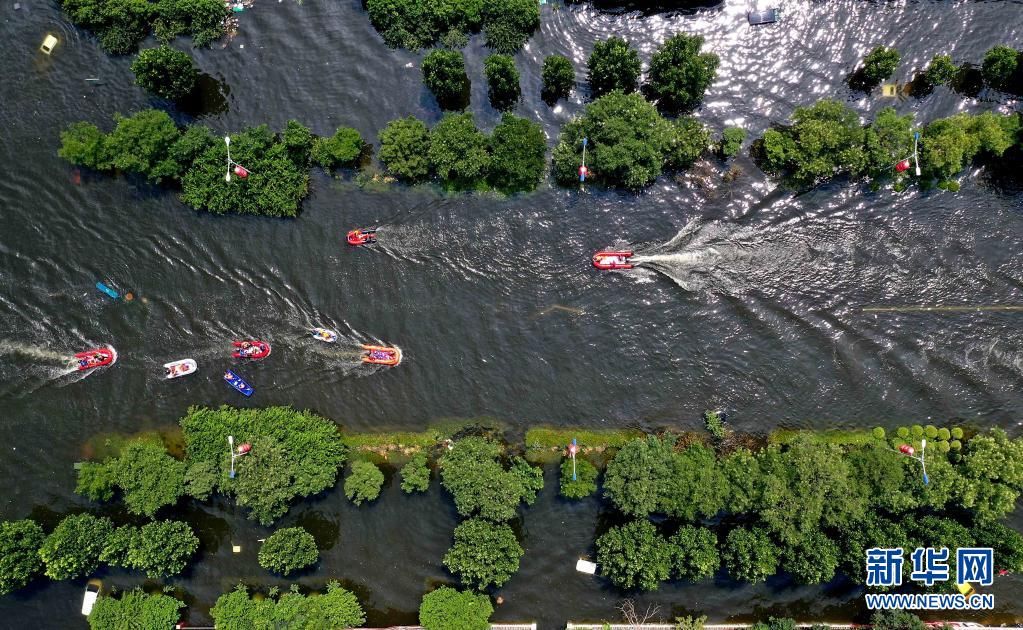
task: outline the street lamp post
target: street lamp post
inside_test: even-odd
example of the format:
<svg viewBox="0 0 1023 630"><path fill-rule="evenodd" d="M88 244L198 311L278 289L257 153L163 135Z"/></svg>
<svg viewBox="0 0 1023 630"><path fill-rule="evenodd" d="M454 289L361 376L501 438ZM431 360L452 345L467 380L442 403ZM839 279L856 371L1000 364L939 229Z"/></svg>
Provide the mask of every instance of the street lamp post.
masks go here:
<svg viewBox="0 0 1023 630"><path fill-rule="evenodd" d="M231 460L231 464L229 476L231 479L235 479L235 471L234 469L235 457L234 440L233 435L229 435L227 438L229 445Z"/></svg>
<svg viewBox="0 0 1023 630"><path fill-rule="evenodd" d="M231 169L232 161L230 155L230 137L225 135L224 139L227 150L227 170L225 176L225 182L231 182Z"/></svg>

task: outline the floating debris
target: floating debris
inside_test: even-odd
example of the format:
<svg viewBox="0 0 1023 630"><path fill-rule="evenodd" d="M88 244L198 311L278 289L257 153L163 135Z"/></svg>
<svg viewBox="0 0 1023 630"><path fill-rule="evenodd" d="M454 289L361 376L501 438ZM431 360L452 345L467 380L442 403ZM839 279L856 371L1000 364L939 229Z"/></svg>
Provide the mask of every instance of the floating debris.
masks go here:
<svg viewBox="0 0 1023 630"><path fill-rule="evenodd" d="M40 47L41 52L47 55L50 55L55 47L59 42L58 38L51 34L47 34L42 43Z"/></svg>
<svg viewBox="0 0 1023 630"><path fill-rule="evenodd" d="M763 25L776 23L780 18L780 9L776 8L772 8L770 9L755 11L750 11L747 13L748 21L751 26Z"/></svg>

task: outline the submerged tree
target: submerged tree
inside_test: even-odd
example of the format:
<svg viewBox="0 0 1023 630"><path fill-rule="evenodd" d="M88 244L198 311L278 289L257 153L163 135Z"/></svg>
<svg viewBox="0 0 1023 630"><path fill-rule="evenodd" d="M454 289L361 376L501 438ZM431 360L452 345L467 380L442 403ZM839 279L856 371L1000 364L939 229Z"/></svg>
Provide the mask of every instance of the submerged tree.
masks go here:
<svg viewBox="0 0 1023 630"><path fill-rule="evenodd" d="M301 527L293 527L277 530L267 538L259 550L258 557L260 566L267 570L286 575L315 563L319 557L319 553L315 540L311 534Z"/></svg>
<svg viewBox="0 0 1023 630"><path fill-rule="evenodd" d="M891 76L898 66L901 56L897 49L881 46L877 46L868 53L864 59L862 67L852 76L851 83L854 87L865 90L872 89Z"/></svg>
<svg viewBox="0 0 1023 630"><path fill-rule="evenodd" d="M98 598L88 619L90 630L121 630L125 628L173 628L180 620L180 610L185 607L185 603L177 599L164 594L147 594L139 588L124 593L118 598L107 596Z"/></svg>
<svg viewBox="0 0 1023 630"><path fill-rule="evenodd" d="M518 571L520 559L524 552L519 544L511 527L505 524L496 524L488 520L475 518L464 521L455 528L453 547L444 555L443 564L454 574L458 576L463 585L480 590L502 586Z"/></svg>
<svg viewBox="0 0 1023 630"><path fill-rule="evenodd" d="M706 90L713 82L719 62L718 56L712 53L699 53L704 41L702 36L679 33L666 40L652 56L649 74L644 90L648 97L656 103L659 109L670 114L676 114L694 109L701 101Z"/></svg>
<svg viewBox="0 0 1023 630"><path fill-rule="evenodd" d="M384 479L384 475L376 465L368 461L357 461L352 464L352 472L345 481L344 487L345 495L356 505L360 505L364 502L375 500L379 495Z"/></svg>
<svg viewBox="0 0 1023 630"><path fill-rule="evenodd" d="M446 114L430 132L429 158L433 172L437 175L444 187L451 190L470 190L479 188L484 184L491 165L491 160L486 136L478 130L471 114Z"/></svg>
<svg viewBox="0 0 1023 630"><path fill-rule="evenodd" d="M499 460L502 450L498 444L480 437L470 437L456 441L451 449L439 460L442 484L453 496L456 508L462 516L478 516L496 521L506 521L513 518L520 502L532 504L539 489L542 485L542 470L533 467L520 458L513 458L510 467L506 468Z"/></svg>
<svg viewBox="0 0 1023 630"><path fill-rule="evenodd" d="M500 122L495 128L489 140L491 159L488 179L492 187L507 194L534 190L540 182L546 166L546 137L541 126L535 122L508 114L504 114Z"/></svg>
<svg viewBox="0 0 1023 630"><path fill-rule="evenodd" d="M433 50L423 59L422 70L424 83L434 95L442 109L449 110L462 110L468 102L468 95L470 83L465 70L464 58L461 52L450 50Z"/></svg>
<svg viewBox="0 0 1023 630"><path fill-rule="evenodd" d="M568 97L575 84L575 72L571 60L561 55L552 55L545 58L542 69L542 81L543 85L541 95L545 102L552 106L559 99Z"/></svg>
<svg viewBox="0 0 1023 630"><path fill-rule="evenodd" d="M999 45L988 50L984 57L982 65L982 72L985 83L992 88L1005 91L1015 91L1016 83L1023 74L1022 52L1006 45Z"/></svg>
<svg viewBox="0 0 1023 630"><path fill-rule="evenodd" d="M45 535L41 527L34 520L24 519L22 520L0 522L0 595L4 595L27 585L35 576L41 572L43 567L39 551L45 539Z"/></svg>
<svg viewBox="0 0 1023 630"><path fill-rule="evenodd" d="M402 481L401 487L404 492L410 494L414 492L425 492L429 487L431 473L427 455L425 452L420 451L411 457L409 461L402 467L401 472Z"/></svg>
<svg viewBox="0 0 1023 630"><path fill-rule="evenodd" d="M181 99L191 93L197 82L199 74L190 55L165 45L155 48L142 50L131 66L137 85L158 97L173 100Z"/></svg>
<svg viewBox="0 0 1023 630"><path fill-rule="evenodd" d="M313 142L310 155L313 162L321 166L328 171L343 167L349 167L354 165L359 157L365 145L358 131L349 127L339 127L332 136L316 138Z"/></svg>
<svg viewBox="0 0 1023 630"><path fill-rule="evenodd" d="M488 91L490 102L495 109L503 111L513 109L520 99L521 93L519 82L519 74L512 57L508 55L495 54L487 57L484 63L484 70L488 83Z"/></svg>
<svg viewBox="0 0 1023 630"><path fill-rule="evenodd" d="M108 518L94 516L90 514L80 514L65 517L45 540L39 550L40 557L46 565L45 574L53 580L63 580L82 576L91 573L98 567L100 554L113 530L113 525Z"/></svg>
<svg viewBox="0 0 1023 630"><path fill-rule="evenodd" d="M597 98L616 90L626 93L636 92L641 68L638 54L624 38L613 36L606 40L597 42L588 60L589 80L592 98Z"/></svg>
<svg viewBox="0 0 1023 630"><path fill-rule="evenodd" d="M489 598L485 595L468 592L461 592L449 587L441 587L424 595L419 611L419 621L425 630L488 630L490 617L493 613L493 607Z"/></svg>
<svg viewBox="0 0 1023 630"><path fill-rule="evenodd" d="M389 172L400 179L410 182L418 182L426 179L430 172L429 152L431 143L429 129L421 120L410 116L389 122L379 135L381 146L379 153L380 159Z"/></svg>
<svg viewBox="0 0 1023 630"><path fill-rule="evenodd" d="M598 538L596 542L598 562L601 568L601 573L619 587L627 589L638 588L645 590L655 590L661 582L668 579L672 569L673 551L671 546L649 521L640 519L619 527L613 527Z"/></svg>

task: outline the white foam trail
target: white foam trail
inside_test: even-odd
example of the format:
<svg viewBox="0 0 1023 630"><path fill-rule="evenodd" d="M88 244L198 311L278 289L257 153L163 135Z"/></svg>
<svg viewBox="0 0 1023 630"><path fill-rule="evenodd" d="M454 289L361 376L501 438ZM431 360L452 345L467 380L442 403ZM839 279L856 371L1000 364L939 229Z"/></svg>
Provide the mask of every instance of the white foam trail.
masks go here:
<svg viewBox="0 0 1023 630"><path fill-rule="evenodd" d="M35 346L4 340L0 340L0 354L18 354L32 358L48 361L61 362L68 364L72 363L74 359L70 355L57 352L43 347Z"/></svg>

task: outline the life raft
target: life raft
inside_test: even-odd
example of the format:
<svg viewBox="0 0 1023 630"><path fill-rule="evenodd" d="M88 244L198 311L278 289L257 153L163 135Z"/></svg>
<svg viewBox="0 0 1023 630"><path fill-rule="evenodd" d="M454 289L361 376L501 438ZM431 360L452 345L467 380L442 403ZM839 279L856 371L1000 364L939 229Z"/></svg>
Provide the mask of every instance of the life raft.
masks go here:
<svg viewBox="0 0 1023 630"><path fill-rule="evenodd" d="M191 359L184 359L164 364L166 379L174 379L194 373L197 369L197 364L195 360Z"/></svg>
<svg viewBox="0 0 1023 630"><path fill-rule="evenodd" d="M376 242L376 229L353 229L347 233L347 241L349 245L356 246L374 243Z"/></svg>
<svg viewBox="0 0 1023 630"><path fill-rule="evenodd" d="M630 263L630 259L633 255L632 251L620 250L622 251L605 251L597 252L593 255L592 260L593 266L600 270L632 269L634 265Z"/></svg>
<svg viewBox="0 0 1023 630"><path fill-rule="evenodd" d="M394 366L399 364L402 358L402 354L400 348L369 345L361 345L364 353L361 359L363 363L375 364L389 366Z"/></svg>
<svg viewBox="0 0 1023 630"><path fill-rule="evenodd" d="M75 354L74 357L77 362L77 369L80 371L88 370L113 364L116 360L117 356L115 351L111 348L104 347L84 351Z"/></svg>
<svg viewBox="0 0 1023 630"><path fill-rule="evenodd" d="M242 340L233 342L233 346L238 349L231 354L235 358L242 358L256 360L262 359L270 355L271 350L271 346L266 342L259 340Z"/></svg>

